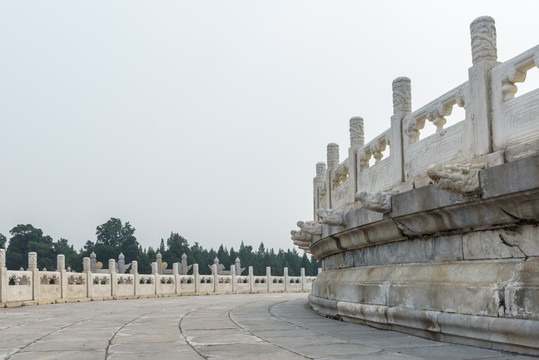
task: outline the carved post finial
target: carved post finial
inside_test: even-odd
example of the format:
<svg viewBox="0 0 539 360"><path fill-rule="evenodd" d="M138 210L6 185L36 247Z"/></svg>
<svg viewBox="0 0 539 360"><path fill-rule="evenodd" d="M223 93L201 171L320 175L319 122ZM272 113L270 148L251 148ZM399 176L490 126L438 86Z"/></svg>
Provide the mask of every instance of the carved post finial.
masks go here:
<svg viewBox="0 0 539 360"><path fill-rule="evenodd" d="M138 272L138 261L134 260L131 263L131 273L133 274L137 274Z"/></svg>
<svg viewBox="0 0 539 360"><path fill-rule="evenodd" d="M35 252L29 252L28 255L28 270L37 269L37 253Z"/></svg>
<svg viewBox="0 0 539 360"><path fill-rule="evenodd" d="M335 143L331 143L327 145L327 160L328 170L331 171L335 169L339 164L339 145Z"/></svg>
<svg viewBox="0 0 539 360"><path fill-rule="evenodd" d="M354 148L361 148L364 144L364 123L363 118L359 117L352 117L350 120L350 146Z"/></svg>
<svg viewBox="0 0 539 360"><path fill-rule="evenodd" d="M83 260L83 272L87 272L91 271L91 261L90 257L84 257Z"/></svg>
<svg viewBox="0 0 539 360"><path fill-rule="evenodd" d="M316 178L317 182L322 182L325 180L326 174L326 164L323 162L318 162L316 165Z"/></svg>
<svg viewBox="0 0 539 360"><path fill-rule="evenodd" d="M65 270L65 255L62 254L58 254L57 257L57 271L60 271Z"/></svg>
<svg viewBox="0 0 539 360"><path fill-rule="evenodd" d="M108 267L109 273L115 273L116 271L116 263L115 259L109 259L108 263Z"/></svg>
<svg viewBox="0 0 539 360"><path fill-rule="evenodd" d="M394 80L392 84L393 100L393 110L394 114L401 112L405 112L407 113L411 112L411 80L407 77L399 77Z"/></svg>
<svg viewBox="0 0 539 360"><path fill-rule="evenodd" d="M489 16L483 16L475 19L470 26L471 37L472 55L472 62L474 65L484 60L493 61L497 61L497 56L496 33L495 22L493 18Z"/></svg>

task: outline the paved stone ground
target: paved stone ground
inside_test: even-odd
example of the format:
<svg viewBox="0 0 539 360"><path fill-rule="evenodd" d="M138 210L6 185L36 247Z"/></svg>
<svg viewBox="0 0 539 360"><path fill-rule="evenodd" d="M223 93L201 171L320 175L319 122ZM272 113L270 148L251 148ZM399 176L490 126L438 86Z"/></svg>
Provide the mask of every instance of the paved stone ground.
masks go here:
<svg viewBox="0 0 539 360"><path fill-rule="evenodd" d="M31 359L159 359L258 359L374 359L378 360L393 359L538 359L471 347L431 341L395 332L379 330L370 327L327 319L314 314L307 306L307 294L253 294L180 297L75 303L33 306L0 310L0 358L16 360Z"/></svg>

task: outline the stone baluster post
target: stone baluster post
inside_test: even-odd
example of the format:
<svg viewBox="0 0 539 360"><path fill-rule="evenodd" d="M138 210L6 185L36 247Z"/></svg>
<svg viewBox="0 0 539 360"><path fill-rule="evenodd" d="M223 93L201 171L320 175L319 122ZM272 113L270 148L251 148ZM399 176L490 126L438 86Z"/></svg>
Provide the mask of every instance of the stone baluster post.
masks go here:
<svg viewBox="0 0 539 360"><path fill-rule="evenodd" d="M319 267L318 270L317 274L320 275L322 272L322 268Z"/></svg>
<svg viewBox="0 0 539 360"><path fill-rule="evenodd" d="M194 279L195 293L198 293L199 291L200 278L199 271L199 265L197 264L193 264L193 275Z"/></svg>
<svg viewBox="0 0 539 360"><path fill-rule="evenodd" d="M469 70L469 98L465 104L467 128L465 133L472 137L467 141L471 147L470 154L476 157L489 153L492 149L491 129L492 127L490 83L491 85L490 70L498 64L497 57L496 32L494 19L488 16L484 16L476 19L470 24L472 56L472 61L473 65Z"/></svg>
<svg viewBox="0 0 539 360"><path fill-rule="evenodd" d="M284 267L283 269L284 287L284 291L287 292L289 287L289 282L288 267Z"/></svg>
<svg viewBox="0 0 539 360"><path fill-rule="evenodd" d="M131 263L131 267L130 271L132 275L133 273L134 291L134 296L138 296L139 294L139 284L140 282L138 270L138 261L134 260Z"/></svg>
<svg viewBox="0 0 539 360"><path fill-rule="evenodd" d="M6 257L6 250L4 249L0 249L0 303L6 303L7 301L7 287L9 283L8 276L7 278Z"/></svg>
<svg viewBox="0 0 539 360"><path fill-rule="evenodd" d="M305 291L305 269L303 268L302 267L300 271L301 277L301 290L302 292Z"/></svg>
<svg viewBox="0 0 539 360"><path fill-rule="evenodd" d="M248 267L249 285L249 291L252 292L253 292L254 288L254 278L253 267L251 266Z"/></svg>
<svg viewBox="0 0 539 360"><path fill-rule="evenodd" d="M326 205L327 203L328 208L333 208L332 199L332 172L338 167L339 163L339 145L335 143L331 143L327 145L327 165L328 165L326 177L327 191L326 193L327 199Z"/></svg>
<svg viewBox="0 0 539 360"><path fill-rule="evenodd" d="M86 279L85 283L86 285L86 293L88 298L91 298L93 294L92 289L93 283L91 269L91 258L89 257L84 257L83 260L83 272L85 275Z"/></svg>
<svg viewBox="0 0 539 360"><path fill-rule="evenodd" d="M231 281L231 290L234 294L236 291L237 284L236 273L236 267L235 265L231 265L230 267Z"/></svg>
<svg viewBox="0 0 539 360"><path fill-rule="evenodd" d="M181 257L181 261L180 274L183 275L187 275L188 270L187 257L187 256L184 252Z"/></svg>
<svg viewBox="0 0 539 360"><path fill-rule="evenodd" d="M350 147L348 151L349 165L349 181L354 185L350 187L350 192L348 196L348 201L352 203L355 201L355 195L358 191L358 172L360 168L358 161L358 151L364 144L364 123L363 118L359 117L353 117L349 120L350 142Z"/></svg>
<svg viewBox="0 0 539 360"><path fill-rule="evenodd" d="M151 269L154 280L154 294L158 295L161 291L160 280L158 267L158 263L156 262L152 262L151 265Z"/></svg>
<svg viewBox="0 0 539 360"><path fill-rule="evenodd" d="M96 267L97 261L95 252L92 252L90 255L90 271L94 273L97 272L97 265Z"/></svg>
<svg viewBox="0 0 539 360"><path fill-rule="evenodd" d="M108 264L108 268L110 276L111 290L111 296L116 299L118 292L118 285L116 269L116 263L115 259L109 259Z"/></svg>
<svg viewBox="0 0 539 360"><path fill-rule="evenodd" d="M316 165L316 175L313 181L313 192L314 202L313 211L314 213L313 218L316 222L317 218L316 211L319 209L324 209L328 208L326 201L327 197L324 197L324 200L321 199L321 193L327 190L324 183L326 179L326 164L323 162L318 162Z"/></svg>
<svg viewBox="0 0 539 360"><path fill-rule="evenodd" d="M235 260L235 274L238 276L240 276L242 271L241 269L241 265L239 257L238 256Z"/></svg>
<svg viewBox="0 0 539 360"><path fill-rule="evenodd" d="M39 270L37 266L37 253L35 252L29 252L28 255L28 271L32 272L32 300L37 301L39 301L40 289L40 281Z"/></svg>
<svg viewBox="0 0 539 360"><path fill-rule="evenodd" d="M118 257L118 273L120 274L124 274L125 272L125 257L122 252L120 254Z"/></svg>
<svg viewBox="0 0 539 360"><path fill-rule="evenodd" d="M216 294L219 290L219 277L217 267L218 261L216 257L217 263L212 264L211 269L211 270L213 277L213 290Z"/></svg>
<svg viewBox="0 0 539 360"><path fill-rule="evenodd" d="M179 294L180 292L180 283L179 272L180 264L179 262L175 262L172 267L174 279L175 289L175 294Z"/></svg>
<svg viewBox="0 0 539 360"><path fill-rule="evenodd" d="M157 269L157 273L160 274L164 273L163 272L162 266L163 264L162 259L162 255L159 251L156 256Z"/></svg>
<svg viewBox="0 0 539 360"><path fill-rule="evenodd" d="M266 274L267 290L268 292L272 291L272 282L271 267L266 267Z"/></svg>
<svg viewBox="0 0 539 360"><path fill-rule="evenodd" d="M57 254L57 271L60 272L61 299L62 298L63 299L67 297L67 287L68 283L67 274L65 267L65 255L61 254Z"/></svg>
<svg viewBox="0 0 539 360"><path fill-rule="evenodd" d="M411 112L411 80L406 77L399 77L394 80L392 84L393 100L393 114L391 118L390 140L389 138L392 183L394 186L399 184L406 180L404 177L404 145L403 141L408 141L408 137L405 133L402 125L404 117Z"/></svg>

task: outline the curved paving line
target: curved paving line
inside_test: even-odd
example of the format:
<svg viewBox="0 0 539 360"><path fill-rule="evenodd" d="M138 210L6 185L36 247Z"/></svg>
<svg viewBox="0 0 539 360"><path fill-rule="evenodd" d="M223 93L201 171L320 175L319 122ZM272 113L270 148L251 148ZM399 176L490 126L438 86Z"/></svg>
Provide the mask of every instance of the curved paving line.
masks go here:
<svg viewBox="0 0 539 360"><path fill-rule="evenodd" d="M126 326L134 321L139 319L142 317L155 312L157 311L153 311L151 312L146 313L134 318L120 326L117 330L108 341L105 354L105 360L107 360L109 355L109 349L112 342L112 341L118 333L119 332Z"/></svg>
<svg viewBox="0 0 539 360"><path fill-rule="evenodd" d="M237 326L244 331L257 338L267 343L294 354L303 357L307 359L313 360L314 358L309 357L305 355L291 350L279 345L272 343L269 341L255 334L252 330L246 329L239 324L239 323L232 319L231 315L232 311L233 311L243 306L248 305L255 303L258 303L258 301L254 301L256 302L252 302L244 304L239 305L233 308L228 311L228 316L231 321ZM269 307L285 302L290 300L285 300L280 302L279 302L272 305ZM277 317L270 313L273 316L279 320L282 321L281 319ZM297 326L297 325L290 323L291 324ZM268 311L269 313L269 309L268 307Z"/></svg>
<svg viewBox="0 0 539 360"><path fill-rule="evenodd" d="M8 355L5 359L6 360L10 359L13 356L19 353L28 347L46 337L57 332L69 327L91 320L91 318L85 318L87 319L80 320L67 325L61 327L49 332L27 344L16 351Z"/></svg>
<svg viewBox="0 0 539 360"><path fill-rule="evenodd" d="M182 325L183 320L191 313L198 310L202 308L208 307L211 305L208 305L208 306L196 308L189 311L182 316L179 323L179 329L182 335L186 342L191 348L191 349L204 359L208 359L208 357L202 354L188 339L186 335L183 330Z"/></svg>

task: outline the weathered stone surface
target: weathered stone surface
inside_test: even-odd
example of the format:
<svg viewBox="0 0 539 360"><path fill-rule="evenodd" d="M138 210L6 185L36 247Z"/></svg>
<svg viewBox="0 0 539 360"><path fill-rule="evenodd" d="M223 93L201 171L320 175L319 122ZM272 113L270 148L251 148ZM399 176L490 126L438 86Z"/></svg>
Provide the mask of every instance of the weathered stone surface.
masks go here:
<svg viewBox="0 0 539 360"><path fill-rule="evenodd" d="M324 270L316 279L310 301L315 309L324 309L345 319L391 327L428 337L539 355L537 340L539 317L539 229L539 121L539 92L535 90L517 97L518 83L525 81L527 72L539 66L539 44L502 63L497 62L496 31L492 17L480 17L471 24L472 62L467 81L412 111L409 79L399 78L393 83L394 109L390 128L377 135L368 143L360 147L357 134L353 136L347 158L339 163L336 143L328 147L329 172L315 184L315 211L323 206L346 211L345 221L337 226L322 225L321 236L313 237L308 249L323 263ZM451 126L444 126L455 107L465 108L465 119ZM436 126L436 134L420 138L427 121ZM384 151L389 144L392 148L388 159ZM390 201L381 194L395 192ZM360 196L354 200L353 191Z"/></svg>
<svg viewBox="0 0 539 360"><path fill-rule="evenodd" d="M516 227L469 233L462 235L464 259L470 260L477 259L517 258L521 258L533 256L539 256L539 227L536 225L524 225Z"/></svg>

